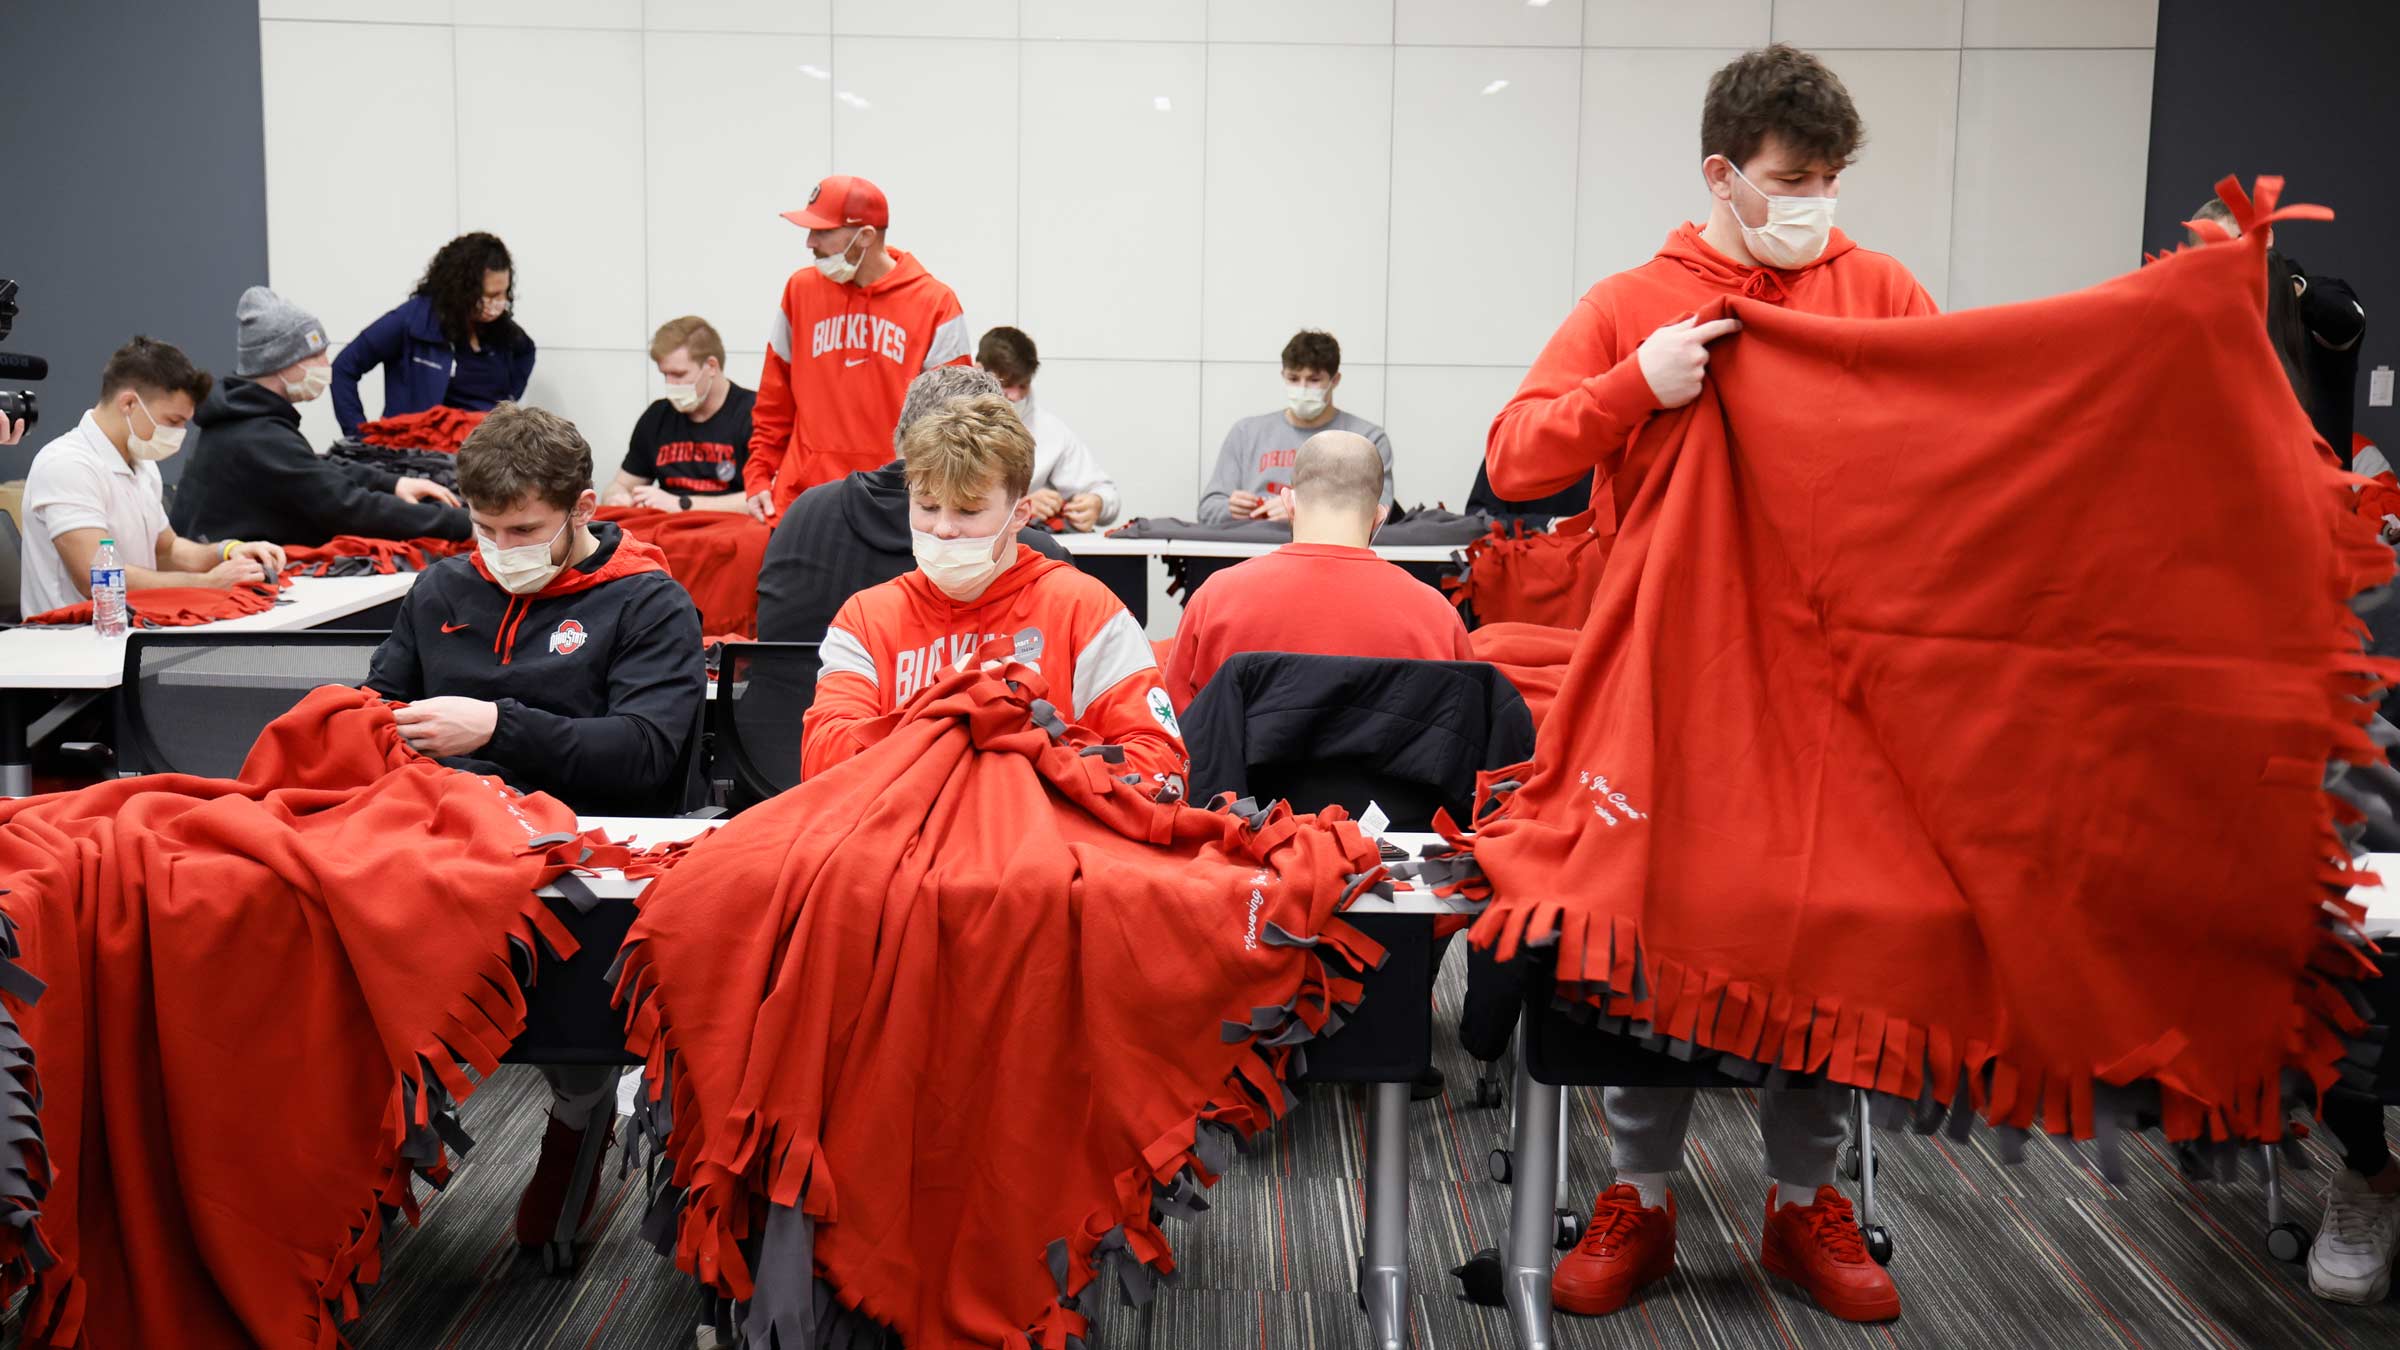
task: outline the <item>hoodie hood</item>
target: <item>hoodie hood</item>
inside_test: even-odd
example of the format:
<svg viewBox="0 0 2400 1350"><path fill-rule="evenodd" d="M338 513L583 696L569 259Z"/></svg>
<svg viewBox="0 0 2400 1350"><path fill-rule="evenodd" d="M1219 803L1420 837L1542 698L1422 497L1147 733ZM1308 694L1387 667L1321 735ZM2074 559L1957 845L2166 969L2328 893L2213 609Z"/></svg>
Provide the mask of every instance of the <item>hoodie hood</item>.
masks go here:
<svg viewBox="0 0 2400 1350"><path fill-rule="evenodd" d="M265 417L274 418L296 428L302 419L299 408L289 399L254 380L230 376L213 387L192 420L203 429L236 421Z"/></svg>
<svg viewBox="0 0 2400 1350"><path fill-rule="evenodd" d="M1831 230L1825 251L1805 268L1787 269L1740 265L1704 241L1701 227L1688 221L1669 234L1655 256L1678 264L1705 282L1732 295L1780 304L1787 296L1786 280L1827 264L1856 248L1855 242L1837 227Z"/></svg>
<svg viewBox="0 0 2400 1350"><path fill-rule="evenodd" d="M588 526L600 546L582 561L562 569L542 590L527 596L508 594L502 620L494 637L494 650L505 665L511 658L518 631L535 601L569 596L627 577L652 571L671 576L664 554L654 546L622 531L615 523L595 520ZM474 570L487 582L497 587L477 545L466 554Z"/></svg>
<svg viewBox="0 0 2400 1350"><path fill-rule="evenodd" d="M879 469L849 473L840 483L839 502L845 522L853 533L876 550L908 556L912 549L907 527L907 490L904 461L895 459Z"/></svg>

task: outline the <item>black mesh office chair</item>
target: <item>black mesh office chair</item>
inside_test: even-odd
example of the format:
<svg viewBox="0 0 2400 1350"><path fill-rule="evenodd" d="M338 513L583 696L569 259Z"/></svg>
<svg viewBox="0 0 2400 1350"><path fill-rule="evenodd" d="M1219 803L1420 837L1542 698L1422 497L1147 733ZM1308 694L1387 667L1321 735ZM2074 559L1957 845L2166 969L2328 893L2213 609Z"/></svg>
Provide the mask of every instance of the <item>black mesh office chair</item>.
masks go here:
<svg viewBox="0 0 2400 1350"><path fill-rule="evenodd" d="M280 633L133 632L128 639L119 704L118 766L123 773L180 773L219 778L235 778L263 728L324 684L356 686L365 681L373 654L388 632L319 629Z"/></svg>
<svg viewBox="0 0 2400 1350"><path fill-rule="evenodd" d="M719 662L714 721L717 740L714 776L725 805L738 812L796 786L800 780L803 718L811 703L820 664L818 643L733 642L724 644Z"/></svg>

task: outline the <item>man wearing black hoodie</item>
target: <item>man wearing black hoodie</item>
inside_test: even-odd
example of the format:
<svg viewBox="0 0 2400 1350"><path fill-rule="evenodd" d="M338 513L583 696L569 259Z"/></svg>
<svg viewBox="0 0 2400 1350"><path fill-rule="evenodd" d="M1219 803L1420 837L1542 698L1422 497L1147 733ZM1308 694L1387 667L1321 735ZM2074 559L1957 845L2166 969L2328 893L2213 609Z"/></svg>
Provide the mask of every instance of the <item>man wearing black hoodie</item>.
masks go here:
<svg viewBox="0 0 2400 1350"><path fill-rule="evenodd" d="M909 385L894 436L896 459L877 470L857 472L804 491L782 515L767 546L759 579L758 634L762 641L821 642L834 615L853 594L914 571L904 462L896 451L908 428L928 413L958 398L1003 393L996 377L972 366L942 366L920 373ZM1062 547L1047 532L1026 530L1020 540L1045 556L1073 562Z"/></svg>
<svg viewBox="0 0 2400 1350"><path fill-rule="evenodd" d="M685 753L695 732L706 684L699 613L655 548L594 517L591 448L570 422L538 408L502 403L469 435L458 454L459 483L473 521L476 551L429 567L404 599L392 633L373 657L367 687L403 706L394 717L408 746L454 767L495 775L521 790L547 792L584 815L670 815L684 806ZM544 1066L555 1097L536 1172L520 1200L515 1229L521 1245L540 1248L555 1237L588 1130L608 1128L617 1067ZM597 1194L605 1132L593 1152L575 1225L579 1228Z"/></svg>
<svg viewBox="0 0 2400 1350"><path fill-rule="evenodd" d="M237 305L237 375L216 386L193 420L201 429L195 455L176 496L171 523L183 536L205 540L274 539L289 545L316 546L343 535L390 539L467 539L469 524L453 493L432 481L318 456L301 432L298 404L322 396L330 378L330 352L321 322L261 285L247 289Z"/></svg>

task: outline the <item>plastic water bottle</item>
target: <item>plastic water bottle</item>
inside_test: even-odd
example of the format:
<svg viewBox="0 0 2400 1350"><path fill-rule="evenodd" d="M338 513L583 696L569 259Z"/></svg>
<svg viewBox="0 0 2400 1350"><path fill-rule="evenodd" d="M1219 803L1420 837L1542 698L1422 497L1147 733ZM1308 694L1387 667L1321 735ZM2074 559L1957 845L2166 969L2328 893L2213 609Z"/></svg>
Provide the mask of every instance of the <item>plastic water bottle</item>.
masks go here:
<svg viewBox="0 0 2400 1350"><path fill-rule="evenodd" d="M125 637L129 630L125 577L113 539L103 538L91 564L89 582L96 634L104 638Z"/></svg>

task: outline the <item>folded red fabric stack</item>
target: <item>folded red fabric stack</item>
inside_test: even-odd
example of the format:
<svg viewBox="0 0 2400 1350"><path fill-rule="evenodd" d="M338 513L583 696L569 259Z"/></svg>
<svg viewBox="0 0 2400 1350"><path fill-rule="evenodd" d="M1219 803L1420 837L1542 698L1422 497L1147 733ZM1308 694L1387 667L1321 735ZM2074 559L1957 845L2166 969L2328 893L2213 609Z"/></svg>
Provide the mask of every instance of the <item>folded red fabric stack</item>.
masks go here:
<svg viewBox="0 0 2400 1350"><path fill-rule="evenodd" d="M1604 504L1556 522L1549 531L1528 532L1521 521L1493 525L1490 533L1466 546L1467 564L1458 577L1445 579L1444 586L1461 608L1471 608L1477 626L1498 623L1520 623L1572 629L1582 627L1612 541L1605 516L1610 507Z"/></svg>
<svg viewBox="0 0 2400 1350"><path fill-rule="evenodd" d="M1129 1290L1172 1268L1158 1209L1175 1212L1228 1165L1232 1142L1280 1117L1292 1102L1283 1082L1299 1043L1334 1026L1382 952L1336 912L1382 874L1375 845L1341 816L1293 818L1283 807L1249 817L1153 801L1086 731L1063 724L1040 674L1011 662L1003 675L957 672L897 713L882 744L737 818L684 854L646 896L623 949L618 994L655 1103L669 1107L677 1265L749 1304L749 1344L824 1345L878 1323L918 1350L997 1346L1062 1350L1087 1324L1073 1307L1107 1253L1122 1253ZM738 1244L761 1239L755 1269Z"/></svg>
<svg viewBox="0 0 2400 1350"><path fill-rule="evenodd" d="M1557 697L1580 637L1576 630L1536 624L1511 622L1480 625L1468 634L1475 657L1498 668L1524 698L1538 733Z"/></svg>
<svg viewBox="0 0 2400 1350"><path fill-rule="evenodd" d="M367 444L399 449L454 453L488 413L439 406L417 412L382 418L361 424L357 439Z"/></svg>
<svg viewBox="0 0 2400 1350"><path fill-rule="evenodd" d="M0 1295L33 1283L23 1325L29 1347L331 1350L378 1272L380 1231L392 1210L415 1214L411 1177L446 1175L445 1142L465 1146L446 1111L476 1089L460 1062L488 1075L525 1020L518 975L575 946L534 891L583 855L570 810L421 758L401 745L388 706L360 691L327 687L267 728L236 781L153 775L0 804L0 928L13 969L0 970L0 1069L15 1097L0 1113Z"/></svg>
<svg viewBox="0 0 2400 1350"><path fill-rule="evenodd" d="M273 584L262 581L237 584L224 589L201 587L169 587L128 591L129 626L144 629L190 626L265 612L273 607L281 590L289 584L289 572ZM27 625L89 625L93 620L93 604L87 600L25 618Z"/></svg>
<svg viewBox="0 0 2400 1350"><path fill-rule="evenodd" d="M617 523L623 530L656 546L666 557L669 573L689 593L700 612L703 633L746 641L755 635L757 623L757 584L772 527L743 513L708 511L672 512L640 507L601 507L597 518Z"/></svg>
<svg viewBox="0 0 2400 1350"><path fill-rule="evenodd" d="M336 537L319 546L286 548L286 574L317 576L388 575L403 571L420 571L442 558L472 549L472 540L458 541L425 537L405 541L344 535Z"/></svg>
<svg viewBox="0 0 2400 1350"><path fill-rule="evenodd" d="M1652 464L1623 523L1535 761L1470 843L1493 900L1473 936L1505 959L1529 941L1554 940L1560 992L1639 1033L2023 1127L2088 1137L2116 1112L2116 1087L2150 1084L2174 1138L2274 1139L2287 1069L2327 1085L2360 1023L2340 986L2360 974L2350 871L2323 781L2328 759L2378 759L2362 728L2385 669L2365 656L2349 597L2392 576L2392 552L2358 516L2279 368L2263 324L2265 225L2328 212L2275 206L2281 181L2263 178L2254 199L2221 185L2243 232L2067 297L1935 317L1855 322L1732 300L1699 316L1740 318L1742 333L1715 346L1701 399L1642 428L1626 458Z"/></svg>

